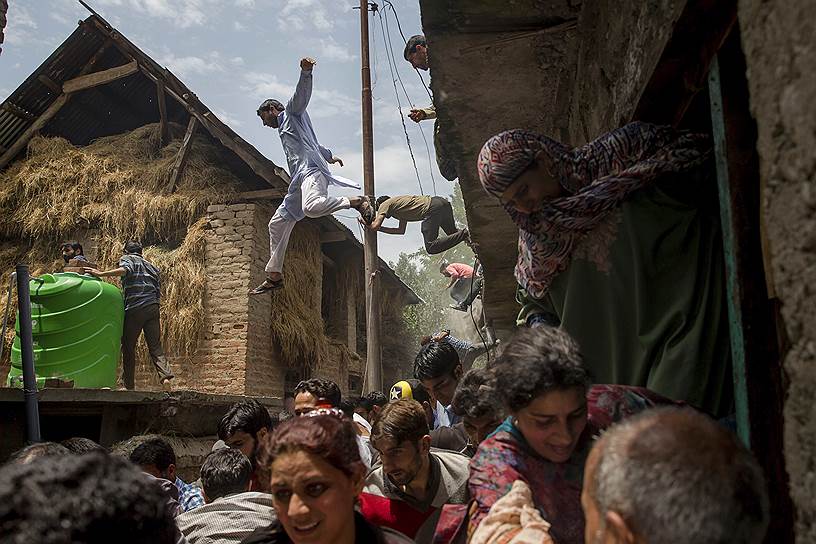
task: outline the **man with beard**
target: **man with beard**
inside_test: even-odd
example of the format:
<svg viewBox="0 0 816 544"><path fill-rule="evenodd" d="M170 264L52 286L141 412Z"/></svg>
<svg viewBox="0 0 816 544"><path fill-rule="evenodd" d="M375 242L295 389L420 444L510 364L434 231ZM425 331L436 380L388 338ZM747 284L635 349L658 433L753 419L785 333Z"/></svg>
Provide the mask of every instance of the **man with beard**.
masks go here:
<svg viewBox="0 0 816 544"><path fill-rule="evenodd" d="M431 541L442 507L446 504L467 504L469 500L467 484L469 459L465 456L454 452L432 449L430 433L425 411L416 400L402 399L390 403L382 409L372 428L371 442L380 455L382 464L369 472L364 490L360 497L361 512L368 521L376 525L390 527L405 534L421 544Z"/></svg>
<svg viewBox="0 0 816 544"><path fill-rule="evenodd" d="M256 457L259 446L268 433L274 430L271 417L267 409L258 401L254 399L248 399L234 404L221 420L218 427L218 436L228 447L239 450L250 460L253 470L251 481L251 491L267 491L269 479L259 475Z"/></svg>
<svg viewBox="0 0 816 544"><path fill-rule="evenodd" d="M80 261L86 263L89 261L84 254L83 247L78 241L69 241L62 244L61 249L63 260L67 266L72 261Z"/></svg>

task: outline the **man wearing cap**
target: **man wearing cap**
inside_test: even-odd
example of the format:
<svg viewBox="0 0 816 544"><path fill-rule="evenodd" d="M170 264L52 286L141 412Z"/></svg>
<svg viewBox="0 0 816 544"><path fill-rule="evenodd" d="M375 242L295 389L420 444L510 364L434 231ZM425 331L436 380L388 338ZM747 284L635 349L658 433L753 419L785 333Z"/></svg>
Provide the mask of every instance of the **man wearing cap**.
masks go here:
<svg viewBox="0 0 816 544"><path fill-rule="evenodd" d="M343 166L342 161L319 143L306 109L312 93L312 74L316 61L311 58L304 58L300 60L301 74L294 94L285 106L277 100L268 99L256 110L264 125L278 130L287 160L291 178L287 194L269 222L270 258L265 268L267 276L264 282L250 292L250 294L261 294L283 287L283 262L290 235L296 223L305 217L315 218L326 216L343 209L355 208L369 224L373 219L373 209L366 197L330 197L327 190L330 185L360 189L359 183L331 174L328 165L338 163Z"/></svg>

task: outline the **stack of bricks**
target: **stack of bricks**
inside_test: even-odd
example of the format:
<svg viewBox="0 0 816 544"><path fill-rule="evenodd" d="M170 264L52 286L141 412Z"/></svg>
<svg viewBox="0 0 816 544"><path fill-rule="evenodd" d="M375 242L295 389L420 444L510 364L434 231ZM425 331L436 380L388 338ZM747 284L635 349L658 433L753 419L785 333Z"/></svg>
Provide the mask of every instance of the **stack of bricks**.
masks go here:
<svg viewBox="0 0 816 544"><path fill-rule="evenodd" d="M265 274L264 268L268 257L268 238L267 223L272 211L265 204L240 204L214 205L208 207L209 228L206 232L206 264L205 323L198 350L189 357L172 357L171 362L175 374L174 387L210 393L271 396L282 397L285 368L274 351L270 336L271 300L269 296L249 296L249 291L264 280ZM137 369L137 388L152 389L158 385L152 366ZM173 316L161 316L166 320Z"/></svg>

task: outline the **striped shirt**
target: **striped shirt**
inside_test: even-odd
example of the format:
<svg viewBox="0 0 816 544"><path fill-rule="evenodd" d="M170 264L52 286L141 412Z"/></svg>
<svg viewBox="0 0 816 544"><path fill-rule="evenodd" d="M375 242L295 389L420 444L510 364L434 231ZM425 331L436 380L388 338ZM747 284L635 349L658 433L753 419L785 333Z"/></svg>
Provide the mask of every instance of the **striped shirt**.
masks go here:
<svg viewBox="0 0 816 544"><path fill-rule="evenodd" d="M244 492L219 498L209 503L179 515L176 519L176 523L190 544L224 544L239 543L257 529L268 526L276 520L271 495L257 492Z"/></svg>
<svg viewBox="0 0 816 544"><path fill-rule="evenodd" d="M139 255L135 254L130 254L120 257L119 266L125 269L125 275L122 279L122 283L124 294L125 311L140 307L159 303L160 291L160 283L159 270L152 264Z"/></svg>

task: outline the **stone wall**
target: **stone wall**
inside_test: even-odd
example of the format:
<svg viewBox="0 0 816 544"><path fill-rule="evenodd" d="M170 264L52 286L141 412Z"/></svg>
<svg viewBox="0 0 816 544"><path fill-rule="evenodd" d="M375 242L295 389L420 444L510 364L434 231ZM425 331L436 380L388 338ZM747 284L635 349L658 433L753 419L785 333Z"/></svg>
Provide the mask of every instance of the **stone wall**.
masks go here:
<svg viewBox="0 0 816 544"><path fill-rule="evenodd" d="M816 542L816 467L816 405L813 401L813 391L816 386L816 297L811 286L816 284L816 139L816 117L813 106L816 101L816 73L813 69L813 57L816 50L816 32L813 16L816 3L805 0L740 0L739 5L739 22L747 64L752 112L758 123L758 143L768 244L771 256L773 287L782 303L782 313L791 346L783 362L790 381L785 410L785 452L792 496L797 508L797 542Z"/></svg>
<svg viewBox="0 0 816 544"><path fill-rule="evenodd" d="M456 163L467 212L468 223L485 270L485 311L498 336L505 339L513 331L518 308L514 296L516 283L512 273L517 259L517 230L497 200L483 191L476 170L476 158L486 139L503 130L517 128L535 130L571 145L581 144L629 120L671 34L672 29L686 2L679 0L647 0L636 2L597 0L590 2L517 0L513 1L420 0L423 29L428 40L434 102L437 108L441 136ZM537 31L523 35L524 27Z"/></svg>

